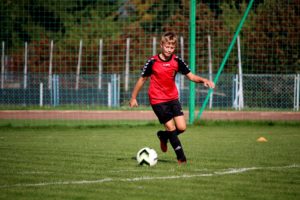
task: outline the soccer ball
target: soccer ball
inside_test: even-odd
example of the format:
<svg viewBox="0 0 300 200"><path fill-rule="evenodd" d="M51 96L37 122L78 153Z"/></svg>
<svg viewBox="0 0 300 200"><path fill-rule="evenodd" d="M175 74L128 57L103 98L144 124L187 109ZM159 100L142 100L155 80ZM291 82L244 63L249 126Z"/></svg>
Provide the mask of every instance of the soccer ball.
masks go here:
<svg viewBox="0 0 300 200"><path fill-rule="evenodd" d="M147 147L143 147L145 148L140 149L137 154L136 158L139 165L143 165L152 166L156 165L158 158L156 151L154 149Z"/></svg>

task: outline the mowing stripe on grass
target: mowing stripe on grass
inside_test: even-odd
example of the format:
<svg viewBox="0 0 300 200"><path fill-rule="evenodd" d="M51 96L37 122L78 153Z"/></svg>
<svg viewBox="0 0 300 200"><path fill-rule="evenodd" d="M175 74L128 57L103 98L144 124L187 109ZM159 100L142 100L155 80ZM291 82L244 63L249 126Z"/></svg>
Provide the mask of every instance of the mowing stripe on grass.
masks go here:
<svg viewBox="0 0 300 200"><path fill-rule="evenodd" d="M107 178L95 180L88 180L70 181L52 182L34 183L22 184L6 185L2 185L1 184L0 189L6 188L23 187L39 187L43 186L60 185L66 185L87 184L96 184L108 182L133 182L149 180L159 180L178 179L182 179L200 177L208 177L226 175L245 173L246 172L258 170L281 170L295 168L299 168L300 166L300 165L296 164L291 164L293 165L283 166L259 167L239 168L233 168L225 169L217 171L210 173L196 174L192 174L190 175L186 174L175 176L171 176L149 177L139 177L131 178L119 179Z"/></svg>

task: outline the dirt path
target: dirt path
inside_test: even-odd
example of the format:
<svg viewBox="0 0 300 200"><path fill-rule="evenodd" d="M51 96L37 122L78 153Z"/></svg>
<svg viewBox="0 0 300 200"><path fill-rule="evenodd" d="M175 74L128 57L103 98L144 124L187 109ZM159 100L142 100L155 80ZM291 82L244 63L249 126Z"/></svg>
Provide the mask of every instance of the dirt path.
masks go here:
<svg viewBox="0 0 300 200"><path fill-rule="evenodd" d="M152 111L74 111L50 111L32 110L28 111L20 110L4 110L0 112L0 119L61 119L84 120L156 120L156 116L154 115ZM230 111L205 111L200 119L215 120L267 120L300 121L300 112L262 112L242 111L238 112ZM188 119L188 112L185 112L186 119ZM197 112L194 116L197 117Z"/></svg>

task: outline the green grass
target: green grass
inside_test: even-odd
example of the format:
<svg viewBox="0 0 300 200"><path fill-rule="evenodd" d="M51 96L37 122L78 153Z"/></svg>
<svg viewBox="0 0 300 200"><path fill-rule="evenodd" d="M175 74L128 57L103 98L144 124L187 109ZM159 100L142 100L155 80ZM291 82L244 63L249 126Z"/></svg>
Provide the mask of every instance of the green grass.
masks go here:
<svg viewBox="0 0 300 200"><path fill-rule="evenodd" d="M178 166L172 148L166 153L161 153L159 149L159 143L155 133L162 126L152 123L135 126L126 125L72 126L23 126L5 125L0 126L0 199L103 199L141 199L145 200L162 199L169 200L180 199L229 199L299 199L300 195L300 123L243 123L225 122L211 123L207 122L200 125L189 126L186 132L180 136L188 159L188 165ZM159 157L158 165L152 167L144 167L138 166L134 158L138 150L145 146L149 146L157 150ZM257 143L256 139L262 136L269 140L265 143Z"/></svg>

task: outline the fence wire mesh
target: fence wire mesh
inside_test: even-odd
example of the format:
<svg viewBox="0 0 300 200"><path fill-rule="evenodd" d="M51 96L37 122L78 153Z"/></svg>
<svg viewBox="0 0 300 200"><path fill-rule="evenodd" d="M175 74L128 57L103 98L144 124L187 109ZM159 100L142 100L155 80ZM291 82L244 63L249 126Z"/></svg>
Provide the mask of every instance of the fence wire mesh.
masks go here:
<svg viewBox="0 0 300 200"><path fill-rule="evenodd" d="M0 3L1 70L0 109L77 109L84 110L105 109L122 110L127 109L132 89L146 60L153 55L160 52L160 36L166 31L175 31L179 37L176 54L188 62L190 45L189 40L190 30L189 26L191 1L185 0L158 1L154 0L54 0L31 0L11 1L5 0ZM239 45L235 45L226 64L224 71L214 91L207 109L216 110L299 111L300 35L300 0L256 0L253 6L239 36ZM201 76L212 79L217 71L234 34L236 28L245 11L249 1L237 0L222 0L210 1L196 1L196 73ZM189 108L189 82L179 75L176 79L182 104L185 108ZM196 104L199 108L208 92L203 86L196 86ZM138 98L140 106L145 109L149 109L147 94L147 85L145 85Z"/></svg>

